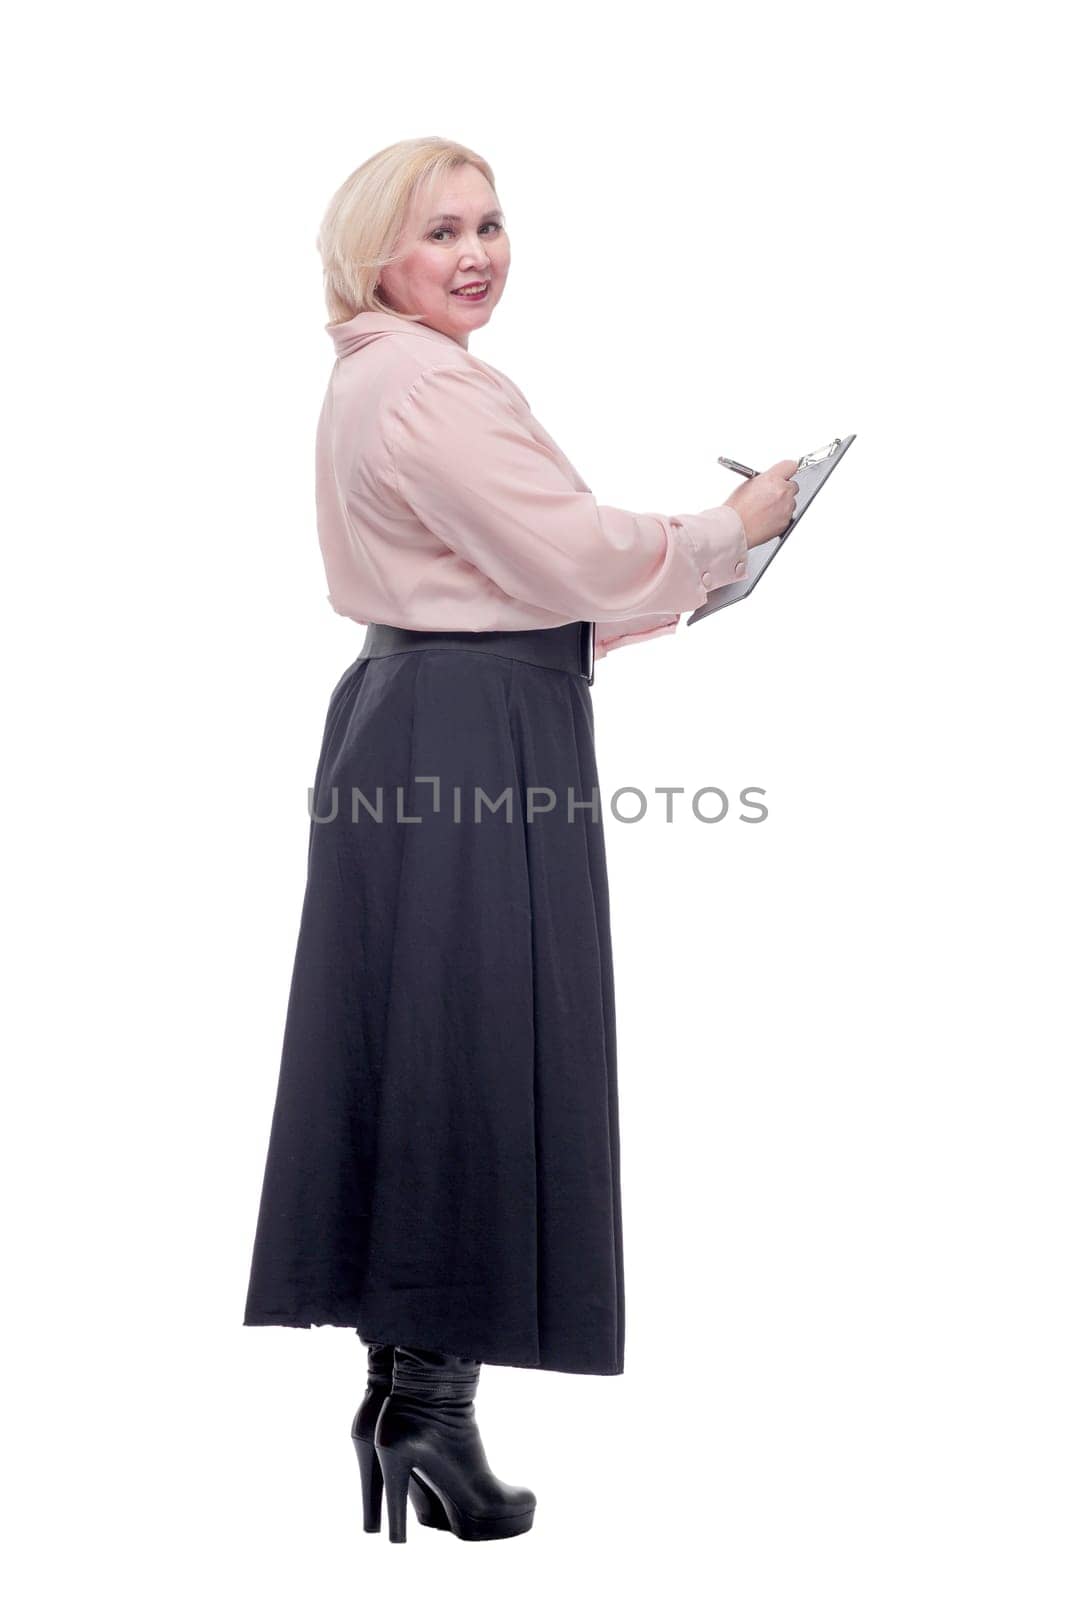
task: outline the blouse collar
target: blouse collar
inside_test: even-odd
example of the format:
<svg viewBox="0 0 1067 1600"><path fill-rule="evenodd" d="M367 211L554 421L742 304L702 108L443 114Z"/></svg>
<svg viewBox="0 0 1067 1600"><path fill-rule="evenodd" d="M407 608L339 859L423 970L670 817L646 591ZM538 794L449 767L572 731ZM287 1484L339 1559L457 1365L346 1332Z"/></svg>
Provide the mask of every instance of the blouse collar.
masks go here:
<svg viewBox="0 0 1067 1600"><path fill-rule="evenodd" d="M451 337L424 323L412 321L389 312L364 311L345 321L325 324L325 330L333 340L337 357L343 357L386 334L406 334L429 339L448 346L461 348Z"/></svg>

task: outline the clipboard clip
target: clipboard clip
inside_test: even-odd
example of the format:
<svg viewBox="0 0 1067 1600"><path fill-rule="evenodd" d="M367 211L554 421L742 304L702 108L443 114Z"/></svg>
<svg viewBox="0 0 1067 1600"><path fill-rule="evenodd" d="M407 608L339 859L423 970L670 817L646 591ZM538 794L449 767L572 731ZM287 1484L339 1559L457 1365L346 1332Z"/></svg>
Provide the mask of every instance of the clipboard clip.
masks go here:
<svg viewBox="0 0 1067 1600"><path fill-rule="evenodd" d="M825 447L809 452L798 461L798 470L820 464L834 454L843 441L838 437Z"/></svg>

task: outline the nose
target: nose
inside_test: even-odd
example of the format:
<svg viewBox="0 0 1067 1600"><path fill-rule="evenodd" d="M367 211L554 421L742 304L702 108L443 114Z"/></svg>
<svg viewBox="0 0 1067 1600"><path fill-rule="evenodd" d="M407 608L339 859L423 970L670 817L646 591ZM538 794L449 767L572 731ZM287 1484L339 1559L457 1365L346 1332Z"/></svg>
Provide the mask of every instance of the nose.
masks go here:
<svg viewBox="0 0 1067 1600"><path fill-rule="evenodd" d="M474 240L467 247L462 256L462 260L488 266L490 256L485 244L477 235Z"/></svg>

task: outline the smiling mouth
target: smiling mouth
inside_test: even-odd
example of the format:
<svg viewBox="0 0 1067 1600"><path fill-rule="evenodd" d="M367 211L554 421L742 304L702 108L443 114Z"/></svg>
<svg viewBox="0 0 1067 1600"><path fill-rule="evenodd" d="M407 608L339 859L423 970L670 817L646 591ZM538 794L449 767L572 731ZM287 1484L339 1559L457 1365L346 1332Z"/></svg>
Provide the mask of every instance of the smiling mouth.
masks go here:
<svg viewBox="0 0 1067 1600"><path fill-rule="evenodd" d="M467 298L475 298L488 289L488 281L484 281L477 285L466 285L451 291L454 295Z"/></svg>

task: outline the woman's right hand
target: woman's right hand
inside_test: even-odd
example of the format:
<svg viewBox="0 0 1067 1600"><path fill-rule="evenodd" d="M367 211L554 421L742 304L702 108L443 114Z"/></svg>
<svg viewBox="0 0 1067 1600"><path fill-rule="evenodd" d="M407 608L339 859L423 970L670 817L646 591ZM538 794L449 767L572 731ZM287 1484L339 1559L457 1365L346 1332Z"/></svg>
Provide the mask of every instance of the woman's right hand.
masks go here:
<svg viewBox="0 0 1067 1600"><path fill-rule="evenodd" d="M748 549L761 544L783 532L790 522L795 508L798 486L791 476L798 471L799 460L785 459L742 484L724 503L737 511L743 521Z"/></svg>

